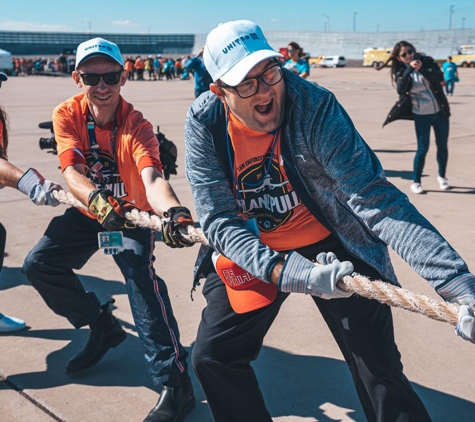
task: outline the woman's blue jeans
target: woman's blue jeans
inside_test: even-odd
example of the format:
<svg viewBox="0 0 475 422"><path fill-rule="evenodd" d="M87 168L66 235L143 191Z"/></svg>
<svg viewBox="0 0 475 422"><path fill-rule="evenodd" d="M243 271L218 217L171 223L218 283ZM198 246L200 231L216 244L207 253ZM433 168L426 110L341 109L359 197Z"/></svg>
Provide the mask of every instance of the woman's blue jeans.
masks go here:
<svg viewBox="0 0 475 422"><path fill-rule="evenodd" d="M448 146L449 124L449 119L444 116L441 111L435 114L425 115L420 115L414 114L415 127L417 139L417 151L414 159L413 182L420 183L427 153L429 149L430 141L430 130L432 126L434 130L437 149L438 175L445 178L446 170L448 159Z"/></svg>

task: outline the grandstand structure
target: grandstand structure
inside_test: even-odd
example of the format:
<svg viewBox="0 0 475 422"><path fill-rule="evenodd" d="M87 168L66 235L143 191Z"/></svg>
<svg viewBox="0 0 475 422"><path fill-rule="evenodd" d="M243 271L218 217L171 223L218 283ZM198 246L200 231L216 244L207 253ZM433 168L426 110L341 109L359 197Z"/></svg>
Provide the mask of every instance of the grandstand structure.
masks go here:
<svg viewBox="0 0 475 422"><path fill-rule="evenodd" d="M38 56L66 54L75 54L75 50L79 44L91 38L100 37L111 41L119 45L121 51L124 55L131 54L189 54L193 48L195 38L193 34L128 34L106 33L76 33L58 32L0 31L0 48L9 52L14 56L22 56L33 55Z"/></svg>
<svg viewBox="0 0 475 422"><path fill-rule="evenodd" d="M464 29L375 32L272 31L264 31L271 46L278 51L282 47L286 47L291 40L300 44L306 52L312 56L325 55L341 55L349 59L362 59L364 48L392 48L397 41L406 40L414 44L418 50L430 55L436 59L444 59L449 55L455 53L457 46L466 44L475 45L475 28L462 28ZM93 33L38 32L0 31L0 48L9 51L15 56L36 55L34 56L58 55L64 52L73 55L78 44L91 38L102 37L118 44L123 54L150 54L183 55L198 52L204 44L206 39L206 34L139 34Z"/></svg>

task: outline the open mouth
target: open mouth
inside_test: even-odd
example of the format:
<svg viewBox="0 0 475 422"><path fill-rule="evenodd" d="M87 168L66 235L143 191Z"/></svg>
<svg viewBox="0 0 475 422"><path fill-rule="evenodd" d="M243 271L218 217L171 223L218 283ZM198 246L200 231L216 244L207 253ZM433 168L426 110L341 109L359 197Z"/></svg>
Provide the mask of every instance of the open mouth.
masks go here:
<svg viewBox="0 0 475 422"><path fill-rule="evenodd" d="M268 114L272 111L273 107L274 100L272 99L265 103L259 104L258 103L255 107L256 111L260 113L261 114L267 115Z"/></svg>

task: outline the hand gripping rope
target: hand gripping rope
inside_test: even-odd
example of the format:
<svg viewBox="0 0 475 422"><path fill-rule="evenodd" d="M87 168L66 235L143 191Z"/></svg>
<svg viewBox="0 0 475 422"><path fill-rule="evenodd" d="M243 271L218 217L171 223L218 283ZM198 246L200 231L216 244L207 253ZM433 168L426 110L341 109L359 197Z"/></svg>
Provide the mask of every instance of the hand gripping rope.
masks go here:
<svg viewBox="0 0 475 422"><path fill-rule="evenodd" d="M458 321L459 305L446 302L440 302L425 295L419 295L412 292L381 281L371 281L367 278L361 275L356 275L350 276L345 276L342 280L344 289L355 293L363 297L370 299L374 299L382 303L390 306L402 308L409 311L422 314L432 319L449 323L457 327ZM137 226L152 229L157 231L161 231L162 224L161 219L157 216L144 211L134 210L125 214L125 218ZM53 196L61 203L86 210L89 210L69 192L61 191L54 191ZM199 228L188 226L185 238L196 243L208 245L207 240Z"/></svg>

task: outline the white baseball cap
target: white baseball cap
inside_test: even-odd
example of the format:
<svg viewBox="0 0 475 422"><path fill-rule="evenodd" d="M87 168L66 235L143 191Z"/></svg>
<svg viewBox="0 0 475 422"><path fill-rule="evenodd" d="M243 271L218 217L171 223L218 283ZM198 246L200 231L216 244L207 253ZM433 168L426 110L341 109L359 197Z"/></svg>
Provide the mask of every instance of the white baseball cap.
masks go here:
<svg viewBox="0 0 475 422"><path fill-rule="evenodd" d="M115 44L102 38L95 38L84 42L79 45L77 49L76 60L76 67L87 60L93 57L102 56L107 57L112 59L118 63L123 67L124 63L119 47Z"/></svg>
<svg viewBox="0 0 475 422"><path fill-rule="evenodd" d="M238 20L221 24L208 34L203 55L204 63L214 82L219 79L228 85L232 86L236 86L243 80L253 67L264 60L274 57L283 57L283 55L275 51L268 43L261 29L256 23L246 20Z"/></svg>

